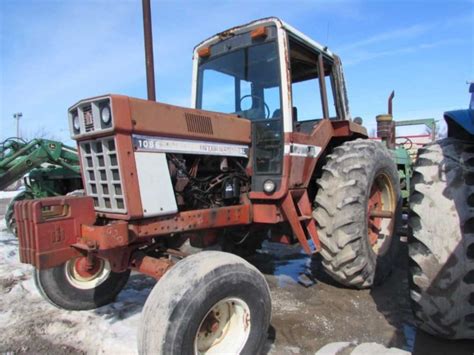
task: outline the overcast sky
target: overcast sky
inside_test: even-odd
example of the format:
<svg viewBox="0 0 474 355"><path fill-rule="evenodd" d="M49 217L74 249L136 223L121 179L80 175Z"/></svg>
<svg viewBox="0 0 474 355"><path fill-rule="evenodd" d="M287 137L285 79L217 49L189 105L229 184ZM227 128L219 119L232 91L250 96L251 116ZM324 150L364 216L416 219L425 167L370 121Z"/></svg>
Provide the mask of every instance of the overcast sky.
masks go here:
<svg viewBox="0 0 474 355"><path fill-rule="evenodd" d="M467 80L474 80L474 0L424 1L221 1L152 1L157 99L167 103L190 106L192 50L195 44L219 31L263 17L276 15L341 56L345 71L352 116L361 116L369 129L373 128L375 115L386 111L386 101L391 90L395 89L394 113L396 119L435 117L441 120L443 111L468 107ZM66 109L80 99L107 93L116 93L145 98L146 94L141 8L141 0L105 1L0 0L0 140L16 134L12 113L22 111L21 134L30 137L43 130L60 139L69 139Z"/></svg>

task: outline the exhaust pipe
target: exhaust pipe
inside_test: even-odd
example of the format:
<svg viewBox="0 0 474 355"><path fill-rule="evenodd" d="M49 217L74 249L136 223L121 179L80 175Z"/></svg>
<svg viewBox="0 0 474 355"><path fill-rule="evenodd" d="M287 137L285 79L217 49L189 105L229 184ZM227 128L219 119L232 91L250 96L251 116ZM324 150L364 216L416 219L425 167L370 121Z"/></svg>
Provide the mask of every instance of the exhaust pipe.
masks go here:
<svg viewBox="0 0 474 355"><path fill-rule="evenodd" d="M394 90L393 90L389 97L388 102L388 114L393 117L392 104L393 99L395 95L395 94Z"/></svg>
<svg viewBox="0 0 474 355"><path fill-rule="evenodd" d="M377 128L377 137L381 139L386 145L390 149L395 149L396 145L395 138L396 140L395 133L395 123L393 120L393 109L392 102L395 95L395 91L392 91L388 99L388 114L383 114L376 116Z"/></svg>
<svg viewBox="0 0 474 355"><path fill-rule="evenodd" d="M156 101L155 87L154 66L153 48L152 29L151 11L150 0L142 0L143 17L144 35L144 45L145 49L146 69L147 91L148 100L152 101Z"/></svg>

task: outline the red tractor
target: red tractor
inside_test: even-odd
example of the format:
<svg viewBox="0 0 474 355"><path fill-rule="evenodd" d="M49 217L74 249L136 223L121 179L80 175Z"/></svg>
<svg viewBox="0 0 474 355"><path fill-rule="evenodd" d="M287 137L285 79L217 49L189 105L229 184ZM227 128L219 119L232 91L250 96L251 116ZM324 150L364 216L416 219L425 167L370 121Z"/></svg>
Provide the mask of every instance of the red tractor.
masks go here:
<svg viewBox="0 0 474 355"><path fill-rule="evenodd" d="M140 353L258 353L265 341L271 314L271 299L266 281L258 270L243 259L230 253L247 254L257 249L264 238L287 244L299 243L308 254L320 252L326 272L343 285L364 289L382 281L390 271L398 242L395 233L400 201L398 171L390 153L381 143L368 140L366 129L351 120L340 59L329 50L276 18L266 18L222 32L202 42L194 49L192 109L117 95L106 95L79 101L68 110L72 137L77 141L86 196L49 198L17 203L15 208L21 252L21 261L35 266L35 280L42 295L57 307L73 310L92 309L112 302L126 283L132 269L159 279L144 307L138 345ZM185 242L204 250L188 257L181 248Z"/></svg>

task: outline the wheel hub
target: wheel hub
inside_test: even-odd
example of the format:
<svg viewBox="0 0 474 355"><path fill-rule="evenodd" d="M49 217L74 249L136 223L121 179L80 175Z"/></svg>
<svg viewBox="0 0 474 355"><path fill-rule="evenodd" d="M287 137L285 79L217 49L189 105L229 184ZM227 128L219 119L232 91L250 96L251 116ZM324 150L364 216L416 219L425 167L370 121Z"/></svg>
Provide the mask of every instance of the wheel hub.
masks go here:
<svg viewBox="0 0 474 355"><path fill-rule="evenodd" d="M97 287L108 279L111 272L110 264L107 260L98 258L93 258L92 263L88 261L86 257L81 256L70 260L65 263L65 272L67 281L73 286L80 289L92 289Z"/></svg>
<svg viewBox="0 0 474 355"><path fill-rule="evenodd" d="M381 218L372 216L373 211L380 210L382 203L382 193L380 189L376 183L372 187L369 199L368 206L368 223L369 231L368 229L370 246L374 246L379 238L381 223L382 222Z"/></svg>
<svg viewBox="0 0 474 355"><path fill-rule="evenodd" d="M373 251L379 255L383 254L387 251L390 240L393 234L395 213L396 208L395 193L394 189L387 175L381 172L375 179L372 185L367 204L367 215L368 237L369 243Z"/></svg>
<svg viewBox="0 0 474 355"><path fill-rule="evenodd" d="M247 304L242 300L235 298L228 298L220 301L211 308L204 318L200 325L195 338L195 354L217 354L221 353L234 354L240 353L248 338L250 331L250 312Z"/></svg>
<svg viewBox="0 0 474 355"><path fill-rule="evenodd" d="M98 273L101 268L101 266L103 266L101 261L96 259L91 263L89 263L86 257L79 257L75 259L74 266L75 271L80 277L85 279L92 278Z"/></svg>

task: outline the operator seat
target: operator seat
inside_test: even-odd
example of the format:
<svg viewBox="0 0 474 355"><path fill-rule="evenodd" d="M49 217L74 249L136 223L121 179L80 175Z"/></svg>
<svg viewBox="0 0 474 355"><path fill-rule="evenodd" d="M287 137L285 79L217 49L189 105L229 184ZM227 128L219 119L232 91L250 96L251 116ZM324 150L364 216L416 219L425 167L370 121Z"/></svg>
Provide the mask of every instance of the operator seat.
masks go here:
<svg viewBox="0 0 474 355"><path fill-rule="evenodd" d="M298 112L297 107L293 106L292 108L293 126L298 120ZM276 109L273 114L272 117L273 118L278 118L282 117L281 109Z"/></svg>

